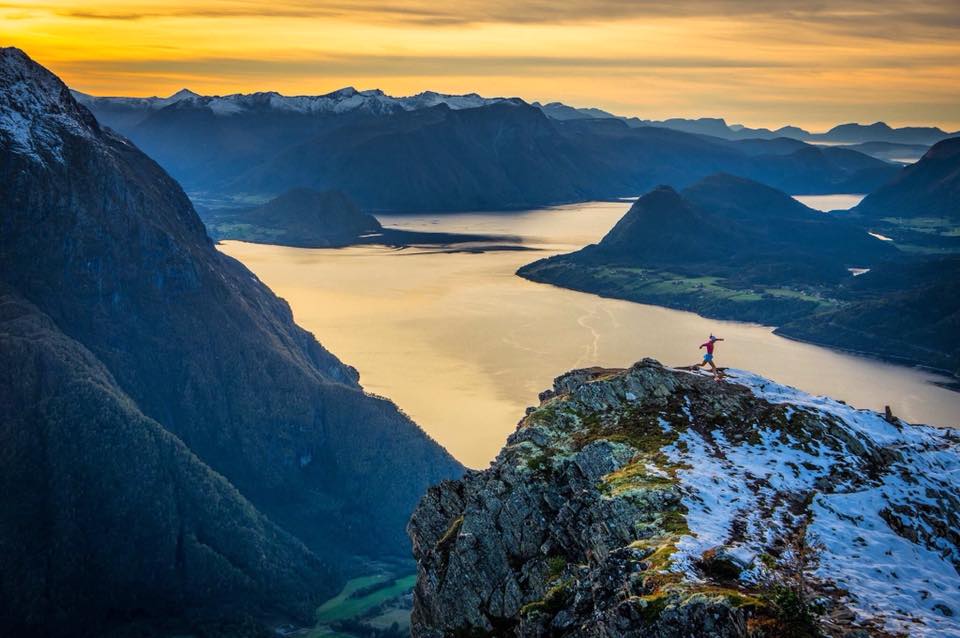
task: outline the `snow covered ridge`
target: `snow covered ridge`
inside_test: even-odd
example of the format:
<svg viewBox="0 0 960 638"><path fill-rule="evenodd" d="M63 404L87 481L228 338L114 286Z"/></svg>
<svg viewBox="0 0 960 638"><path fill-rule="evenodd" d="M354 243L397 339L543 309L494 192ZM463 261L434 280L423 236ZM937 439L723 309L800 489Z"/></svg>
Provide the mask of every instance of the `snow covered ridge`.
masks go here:
<svg viewBox="0 0 960 638"><path fill-rule="evenodd" d="M583 369L560 376L523 420L490 468L428 492L409 525L420 570L413 635L433 638L446 632L511 625L520 637L556 632L571 636L784 636L787 629L799 636L960 636L960 438L956 430L913 425L793 389L744 371L730 370L723 384L708 375L666 367L646 359L627 370Z"/></svg>
<svg viewBox="0 0 960 638"><path fill-rule="evenodd" d="M61 162L65 135L93 138L100 131L96 121L88 111L76 103L66 86L54 75L33 61L18 48L0 48L0 143L14 152L42 162L48 157Z"/></svg>
<svg viewBox="0 0 960 638"><path fill-rule="evenodd" d="M730 382L747 387L756 397L783 407L787 424L800 414L816 421L817 428L793 434L774 424L756 422L752 440L731 442L719 428L702 435L694 427L678 433L677 441L664 450L670 462L687 466L676 473L683 486L689 533L677 543L674 567L692 579L691 566L704 551L721 545L755 572L768 540L789 533L790 526L807 522L806 533L823 544L814 576L844 592L850 608L864 619L880 619L886 629L919 636L960 635L960 438L956 431L887 421L877 412L856 409L828 398L815 397L744 371L728 371ZM813 496L806 511L798 516L791 511L790 493ZM742 526L737 539L731 540L733 525ZM748 570L746 578L758 576Z"/></svg>
<svg viewBox="0 0 960 638"><path fill-rule="evenodd" d="M474 93L463 95L448 95L429 91L407 97L392 97L379 90L358 91L351 86L324 95L310 96L285 96L275 92L262 92L247 94L234 94L223 96L203 96L184 89L166 98L95 97L74 91L77 100L90 107L116 106L148 110L157 110L168 106L208 108L217 115L226 116L266 110L272 110L306 114L337 114L355 111L376 114L385 114L423 109L443 104L454 110L480 107L501 102L519 103L517 98L484 98Z"/></svg>

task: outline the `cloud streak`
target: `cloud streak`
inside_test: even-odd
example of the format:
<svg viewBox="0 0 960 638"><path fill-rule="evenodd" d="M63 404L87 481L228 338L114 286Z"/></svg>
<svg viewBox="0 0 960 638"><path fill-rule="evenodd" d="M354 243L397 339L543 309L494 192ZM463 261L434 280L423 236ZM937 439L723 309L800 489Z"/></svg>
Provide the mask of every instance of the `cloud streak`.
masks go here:
<svg viewBox="0 0 960 638"><path fill-rule="evenodd" d="M5 42L25 48L80 89L96 93L133 94L166 93L186 85L211 93L279 90L288 93L322 93L348 83L411 94L427 89L566 100L648 117L710 113L761 124L823 122L827 118L935 121L956 129L960 122L960 15L953 0L879 1L855 0L691 0L674 4L650 0L465 0L443 3L429 0L101 0L0 0Z"/></svg>
<svg viewBox="0 0 960 638"><path fill-rule="evenodd" d="M539 0L464 0L454 3L441 3L429 0L315 2L311 0L289 0L267 3L244 0L208 0L199 2L162 4L126 2L114 7L107 5L92 9L86 3L74 8L42 3L6 3L23 9L40 8L68 17L102 20L141 20L153 18L225 18L232 17L287 18L295 17L393 21L397 20L428 25L464 25L486 23L524 24L554 24L574 22L637 19L705 17L750 19L810 26L881 38L934 37L960 29L960 13L952 0L913 0L909 2L882 0L835 0L828 2L820 0L772 0L765 2L750 0L695 0L679 3L670 3L659 0L582 0L574 3Z"/></svg>

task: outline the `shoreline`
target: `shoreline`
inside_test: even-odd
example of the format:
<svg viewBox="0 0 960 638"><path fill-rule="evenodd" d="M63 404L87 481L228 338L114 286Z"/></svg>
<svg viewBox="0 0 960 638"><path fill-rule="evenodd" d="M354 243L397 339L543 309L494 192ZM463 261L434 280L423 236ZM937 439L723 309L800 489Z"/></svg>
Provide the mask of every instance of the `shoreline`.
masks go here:
<svg viewBox="0 0 960 638"><path fill-rule="evenodd" d="M658 302L650 300L646 301L574 287L559 284L543 279L535 278L520 272L525 266L515 272L515 275L532 282L605 298L693 313L704 318L758 325L771 329L774 335L796 342L811 345L846 354L874 360L899 366L927 371L944 377L946 381L929 381L930 383L951 391L960 393L960 377L948 370L928 365L914 359L881 354L798 337L782 332L780 326L760 321L752 321L725 314L704 313L682 305Z"/></svg>

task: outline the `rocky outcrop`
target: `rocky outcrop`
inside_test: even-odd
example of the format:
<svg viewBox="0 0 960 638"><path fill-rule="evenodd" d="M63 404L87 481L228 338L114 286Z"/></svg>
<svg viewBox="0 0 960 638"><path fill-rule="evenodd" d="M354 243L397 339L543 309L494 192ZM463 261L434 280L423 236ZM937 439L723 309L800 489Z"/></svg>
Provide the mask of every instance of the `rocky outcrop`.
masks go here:
<svg viewBox="0 0 960 638"><path fill-rule="evenodd" d="M419 567L412 628L415 638L450 636L704 637L944 635L959 632L960 499L958 439L955 431L910 425L784 387L745 372L729 371L726 382L645 360L626 370L579 370L558 378L536 408L531 408L490 468L430 489L408 525Z"/></svg>

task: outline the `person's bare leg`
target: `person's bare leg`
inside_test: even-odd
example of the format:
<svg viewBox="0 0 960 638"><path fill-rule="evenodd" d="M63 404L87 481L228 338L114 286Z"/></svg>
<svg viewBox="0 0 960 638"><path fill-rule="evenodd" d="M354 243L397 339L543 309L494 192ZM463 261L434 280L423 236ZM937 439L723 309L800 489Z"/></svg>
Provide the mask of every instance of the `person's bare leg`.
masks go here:
<svg viewBox="0 0 960 638"><path fill-rule="evenodd" d="M712 360L708 362L716 379L719 381L720 377L720 371Z"/></svg>

